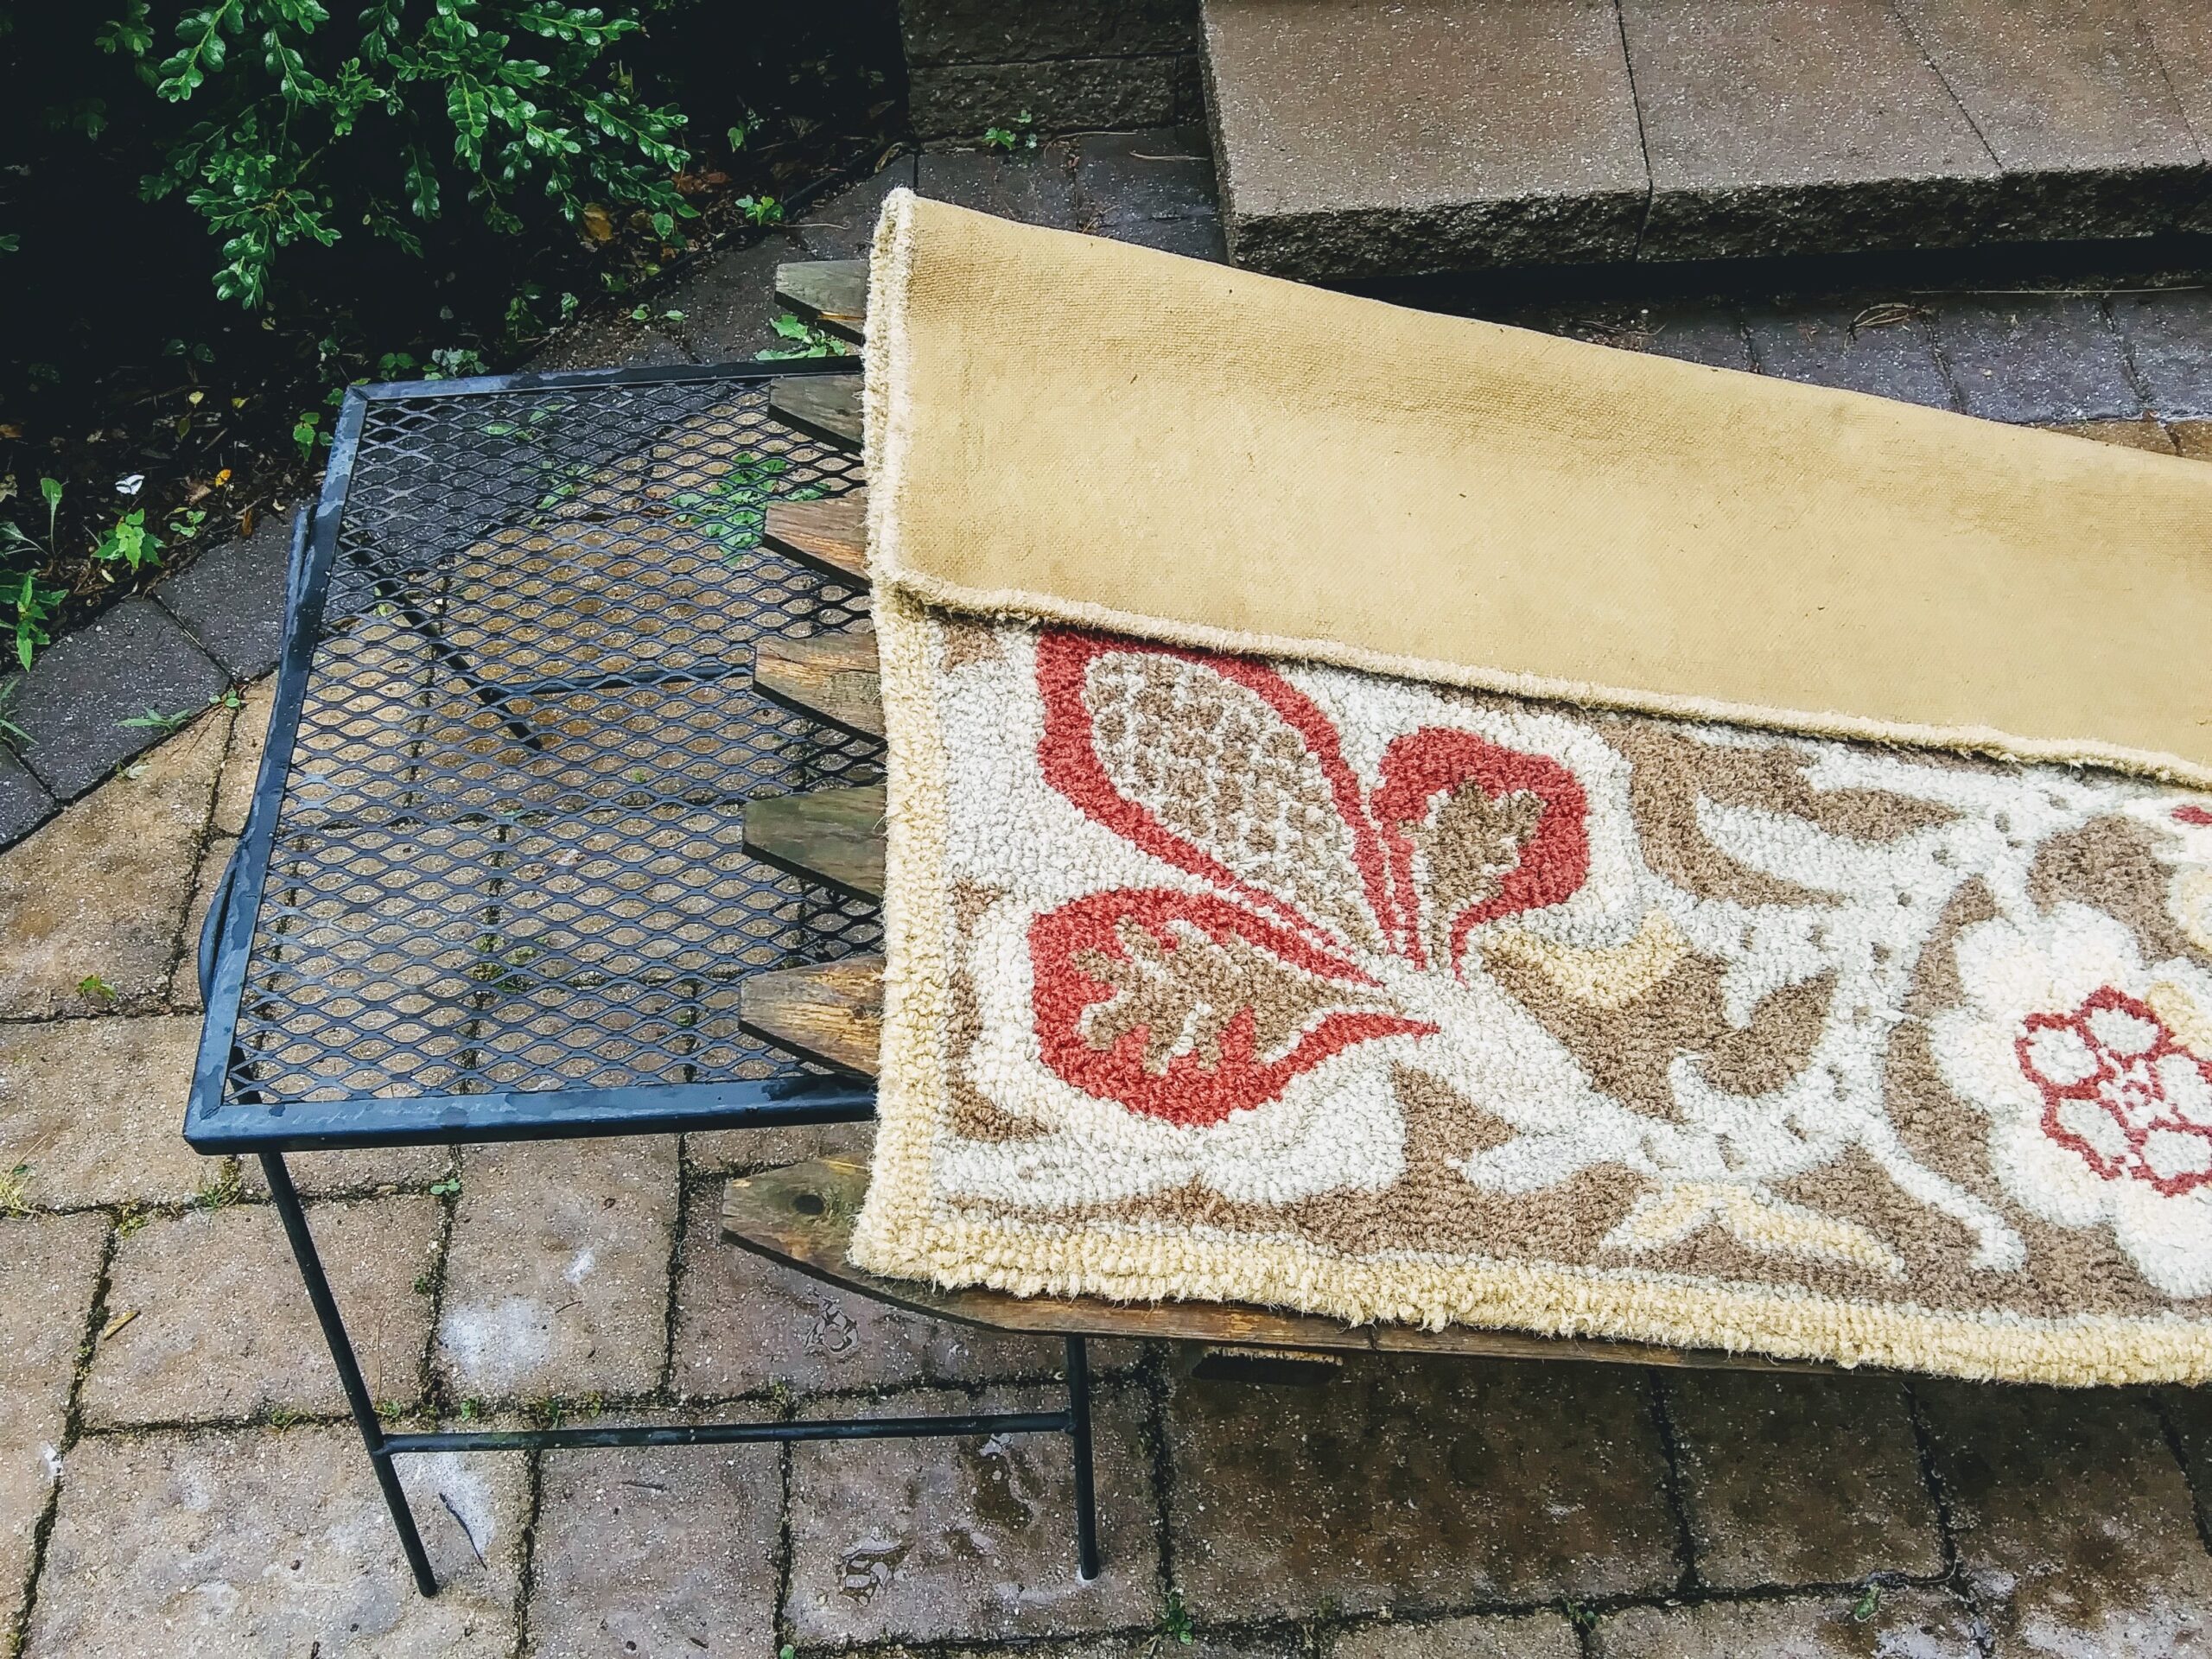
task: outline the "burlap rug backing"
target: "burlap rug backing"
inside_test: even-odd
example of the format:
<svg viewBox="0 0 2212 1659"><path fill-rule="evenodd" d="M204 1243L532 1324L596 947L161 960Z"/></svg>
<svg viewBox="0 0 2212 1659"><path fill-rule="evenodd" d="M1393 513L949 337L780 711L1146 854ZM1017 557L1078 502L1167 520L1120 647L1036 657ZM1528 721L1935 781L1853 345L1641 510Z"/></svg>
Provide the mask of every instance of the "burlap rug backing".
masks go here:
<svg viewBox="0 0 2212 1659"><path fill-rule="evenodd" d="M2212 468L1376 305L1091 239L1020 228L900 195L878 236L868 340L871 543L892 763L882 1128L855 1258L874 1270L1027 1291L1263 1301L1357 1319L1454 1320L2063 1382L2199 1379L2212 1364L2212 800L2186 787L2212 779Z"/></svg>

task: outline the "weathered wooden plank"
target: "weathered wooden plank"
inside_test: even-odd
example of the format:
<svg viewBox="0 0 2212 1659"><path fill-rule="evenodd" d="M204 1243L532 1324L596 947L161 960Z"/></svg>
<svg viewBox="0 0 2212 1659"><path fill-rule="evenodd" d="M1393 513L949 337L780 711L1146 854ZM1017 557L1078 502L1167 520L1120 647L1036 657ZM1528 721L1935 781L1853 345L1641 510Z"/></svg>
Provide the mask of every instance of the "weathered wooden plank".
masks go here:
<svg viewBox="0 0 2212 1659"><path fill-rule="evenodd" d="M861 628L842 633L804 639L764 639L755 647L753 688L772 700L849 731L877 738L884 735L877 644L873 630Z"/></svg>
<svg viewBox="0 0 2212 1659"><path fill-rule="evenodd" d="M740 987L740 1023L745 1029L809 1058L874 1077L878 1071L882 1015L882 958L867 957L751 976Z"/></svg>
<svg viewBox="0 0 2212 1659"><path fill-rule="evenodd" d="M868 897L881 897L884 886L884 820L887 794L880 785L863 787L830 789L748 802L744 811L744 847L748 853L779 868Z"/></svg>
<svg viewBox="0 0 2212 1659"><path fill-rule="evenodd" d="M868 261L863 259L784 263L777 265L774 292L779 304L799 316L814 321L826 331L858 343L864 340L868 292Z"/></svg>
<svg viewBox="0 0 2212 1659"><path fill-rule="evenodd" d="M1435 1355L1556 1360L1565 1358L1670 1367L1819 1372L1831 1368L1698 1351L1681 1351L1629 1343L1549 1338L1457 1325L1436 1332L1344 1325L1333 1320L1247 1306L1193 1302L1125 1304L1086 1298L1020 1298L990 1290L945 1291L923 1282L878 1278L849 1264L849 1239L868 1178L865 1161L832 1158L731 1180L726 1185L721 1218L724 1239L835 1285L918 1313L986 1328L1027 1333L1158 1338L1313 1352L1416 1351Z"/></svg>
<svg viewBox="0 0 2212 1659"><path fill-rule="evenodd" d="M861 377L861 373L789 376L772 380L768 398L771 412L789 424L831 443L857 449L862 446Z"/></svg>
<svg viewBox="0 0 2212 1659"><path fill-rule="evenodd" d="M843 581L866 587L868 581L866 550L867 492L855 491L842 496L817 500L774 500L766 506L762 532L762 543L772 550Z"/></svg>

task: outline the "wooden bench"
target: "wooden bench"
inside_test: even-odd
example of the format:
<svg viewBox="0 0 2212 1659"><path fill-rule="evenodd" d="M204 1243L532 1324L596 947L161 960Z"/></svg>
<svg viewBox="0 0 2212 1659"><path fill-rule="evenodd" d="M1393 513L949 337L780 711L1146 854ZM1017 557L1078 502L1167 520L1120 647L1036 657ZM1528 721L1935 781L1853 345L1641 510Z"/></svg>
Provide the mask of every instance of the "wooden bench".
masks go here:
<svg viewBox="0 0 2212 1659"><path fill-rule="evenodd" d="M1834 1367L1627 1342L1552 1338L1459 1325L1435 1332L1397 1325L1363 1326L1255 1307L1195 1303L1128 1305L1092 1299L1019 1298L988 1290L945 1291L917 1282L881 1279L852 1268L845 1252L868 1174L862 1162L824 1160L731 1181L726 1188L721 1225L727 1240L845 1289L927 1315L1007 1332L1157 1338L1315 1353L1380 1352L1520 1358L1573 1358L1646 1365L1825 1372ZM740 988L741 1023L759 1035L824 1064L867 1077L875 1076L880 1044L882 960L866 957L751 976ZM745 849L764 861L843 893L880 899L884 888L883 787L832 788L756 802L746 810ZM766 695L846 730L880 735L883 728L874 634L858 628L836 636L763 642L756 650L753 684ZM867 581L864 493L827 503L773 503L767 508L762 539L778 550L856 582ZM864 264L781 266L777 291L785 303L815 317L853 320L864 315ZM806 384L809 429L858 445L861 378L853 375L817 378Z"/></svg>

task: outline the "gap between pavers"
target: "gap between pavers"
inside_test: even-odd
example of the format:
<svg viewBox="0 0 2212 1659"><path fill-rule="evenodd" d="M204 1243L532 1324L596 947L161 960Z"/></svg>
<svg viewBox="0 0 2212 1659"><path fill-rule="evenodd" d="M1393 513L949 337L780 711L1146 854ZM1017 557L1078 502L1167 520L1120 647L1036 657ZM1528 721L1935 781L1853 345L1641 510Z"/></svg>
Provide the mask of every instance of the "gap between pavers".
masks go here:
<svg viewBox="0 0 2212 1659"><path fill-rule="evenodd" d="M2144 1395L2130 1392L1986 1387L1931 1380L1916 1383L1933 1447L1933 1467L1955 1528L1961 1580L1995 1632L1999 1651L2162 1654L2202 1646L2212 1599L2212 1563L2198 1531L2192 1493L2157 1414Z"/></svg>
<svg viewBox="0 0 2212 1659"><path fill-rule="evenodd" d="M17 1622L33 1560L35 1532L60 1471L69 1396L99 1278L109 1224L105 1215L0 1219L0 1641Z"/></svg>

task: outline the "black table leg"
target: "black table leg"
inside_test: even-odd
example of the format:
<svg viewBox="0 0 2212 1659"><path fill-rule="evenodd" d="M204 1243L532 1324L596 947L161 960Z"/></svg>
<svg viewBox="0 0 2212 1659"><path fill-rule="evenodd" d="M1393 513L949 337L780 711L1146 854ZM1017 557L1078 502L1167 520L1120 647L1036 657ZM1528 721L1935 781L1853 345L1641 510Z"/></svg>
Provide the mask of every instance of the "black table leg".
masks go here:
<svg viewBox="0 0 2212 1659"><path fill-rule="evenodd" d="M1067 1381L1069 1390L1069 1427L1074 1465L1077 1568L1081 1580L1096 1580L1100 1571L1096 1513L1090 1413L1090 1382L1084 1337L1072 1334L1065 1338Z"/></svg>
<svg viewBox="0 0 2212 1659"><path fill-rule="evenodd" d="M425 1597L436 1594L437 1585L391 1458L392 1454L366 1389L350 1338L345 1329L283 1154L265 1152L259 1159L339 1375L350 1409L356 1421L416 1585Z"/></svg>

